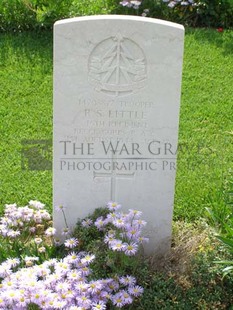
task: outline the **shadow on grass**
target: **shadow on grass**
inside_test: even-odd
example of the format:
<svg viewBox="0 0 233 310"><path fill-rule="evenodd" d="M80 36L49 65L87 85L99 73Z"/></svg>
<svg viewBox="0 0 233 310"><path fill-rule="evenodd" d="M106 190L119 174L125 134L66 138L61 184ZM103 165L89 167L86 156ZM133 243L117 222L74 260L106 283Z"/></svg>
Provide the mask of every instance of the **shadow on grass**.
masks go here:
<svg viewBox="0 0 233 310"><path fill-rule="evenodd" d="M9 55L19 55L19 57L25 56L26 59L33 62L35 58L43 59L47 62L52 62L52 54L53 36L52 31L43 31L39 32L33 31L35 32L29 32L17 33L13 34L11 33L0 33L0 65L4 65L7 59L9 59Z"/></svg>
<svg viewBox="0 0 233 310"><path fill-rule="evenodd" d="M192 35L195 39L197 41L201 43L205 43L205 42L214 46L221 49L224 56L233 55L233 31L231 30L224 30L221 32L218 31L218 29L209 29L205 28L201 29L188 28L186 31L186 35Z"/></svg>

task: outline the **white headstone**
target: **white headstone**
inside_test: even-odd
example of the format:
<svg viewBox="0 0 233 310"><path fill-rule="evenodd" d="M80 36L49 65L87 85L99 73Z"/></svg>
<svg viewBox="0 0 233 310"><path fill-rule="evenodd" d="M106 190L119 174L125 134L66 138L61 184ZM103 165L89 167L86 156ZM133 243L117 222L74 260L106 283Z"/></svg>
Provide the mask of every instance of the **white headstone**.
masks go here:
<svg viewBox="0 0 233 310"><path fill-rule="evenodd" d="M170 244L174 196L176 155L181 85L184 29L181 25L149 18L129 16L116 16L112 15L75 18L56 22L54 29L54 166L53 176L54 205L65 205L68 225L73 228L78 218L82 218L93 212L96 207L105 206L109 200L120 202L125 209L136 209L143 212L143 218L148 222L146 233L151 240L146 249L147 253L164 254L169 250ZM54 212L55 227L59 229L65 227L61 214Z"/></svg>

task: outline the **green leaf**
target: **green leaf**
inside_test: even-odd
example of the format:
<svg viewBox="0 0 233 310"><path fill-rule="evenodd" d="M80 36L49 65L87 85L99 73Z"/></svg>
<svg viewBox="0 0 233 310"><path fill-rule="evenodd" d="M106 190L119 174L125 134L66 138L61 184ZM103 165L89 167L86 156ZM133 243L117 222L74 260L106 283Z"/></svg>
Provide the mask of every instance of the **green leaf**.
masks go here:
<svg viewBox="0 0 233 310"><path fill-rule="evenodd" d="M228 273L233 271L233 266L229 266L223 269L224 274L228 274Z"/></svg>
<svg viewBox="0 0 233 310"><path fill-rule="evenodd" d="M225 238L227 237L218 236L217 237L221 242L230 247L233 249L233 239Z"/></svg>
<svg viewBox="0 0 233 310"><path fill-rule="evenodd" d="M214 263L219 264L233 265L233 261L223 260L219 261L214 261Z"/></svg>

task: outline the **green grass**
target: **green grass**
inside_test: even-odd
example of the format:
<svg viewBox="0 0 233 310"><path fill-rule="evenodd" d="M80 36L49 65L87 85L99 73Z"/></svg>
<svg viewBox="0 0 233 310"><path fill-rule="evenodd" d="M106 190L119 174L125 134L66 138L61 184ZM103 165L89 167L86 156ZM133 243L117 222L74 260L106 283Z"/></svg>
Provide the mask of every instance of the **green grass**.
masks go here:
<svg viewBox="0 0 233 310"><path fill-rule="evenodd" d="M202 216L206 207L218 206L220 209L225 204L223 192L225 188L225 184L230 177L230 169L232 169L233 137L232 126L233 112L232 91L233 75L232 77L233 57L233 32L229 32L219 33L214 30L198 30L193 30L187 31L185 42L182 97L180 121L179 143L185 146L179 155L176 184L175 207L175 217L193 219Z"/></svg>
<svg viewBox="0 0 233 310"><path fill-rule="evenodd" d="M146 285L144 284L145 291L139 305L132 309L139 310L157 310L161 309L166 310L179 310L198 309L202 310L217 309L229 309L233 302L232 297L232 283L229 279L222 283L221 275L209 262L210 258L201 255L193 262L192 269L189 275L178 280L175 274L166 275L162 272L156 272L151 275L150 270L148 278L150 282Z"/></svg>
<svg viewBox="0 0 233 310"><path fill-rule="evenodd" d="M1 87L0 96L0 115L1 119L0 130L1 141L0 146L1 165L0 168L0 204L16 202L20 204L26 204L29 199L37 199L43 201L51 207L52 187L52 175L51 171L30 171L21 169L21 156L22 146L21 141L24 139L52 139L52 36L49 32L38 35L34 32L14 35L6 34L0 36L0 83Z"/></svg>

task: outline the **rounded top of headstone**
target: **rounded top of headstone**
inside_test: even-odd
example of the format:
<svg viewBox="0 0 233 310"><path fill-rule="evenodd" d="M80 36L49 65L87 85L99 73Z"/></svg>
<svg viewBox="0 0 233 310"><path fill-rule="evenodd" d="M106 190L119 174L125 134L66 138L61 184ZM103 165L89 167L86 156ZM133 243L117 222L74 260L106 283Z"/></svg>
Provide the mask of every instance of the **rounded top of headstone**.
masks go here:
<svg viewBox="0 0 233 310"><path fill-rule="evenodd" d="M94 16L89 16L77 17L56 21L54 25L57 26L59 25L72 23L89 21L108 20L117 21L115 20L135 21L144 23L148 23L157 24L163 26L176 28L181 30L184 31L184 27L183 25L168 21L153 18L147 17L138 16L120 15L92 15Z"/></svg>

